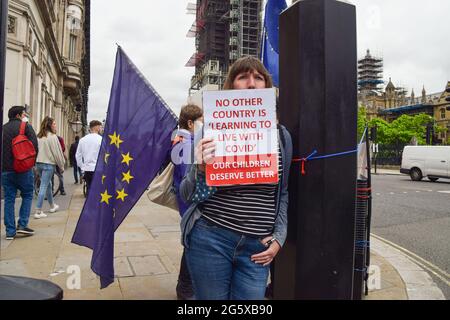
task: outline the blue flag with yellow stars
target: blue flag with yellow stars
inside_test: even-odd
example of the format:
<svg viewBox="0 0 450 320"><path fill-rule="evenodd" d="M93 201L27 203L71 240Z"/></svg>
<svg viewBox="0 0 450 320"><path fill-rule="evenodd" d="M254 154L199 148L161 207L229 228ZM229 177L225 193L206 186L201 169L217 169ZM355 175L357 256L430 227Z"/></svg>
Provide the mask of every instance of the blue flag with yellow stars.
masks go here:
<svg viewBox="0 0 450 320"><path fill-rule="evenodd" d="M119 46L117 54L115 69L103 139L91 187L72 239L73 243L93 249L91 264L92 270L100 276L101 288L105 288L114 281L114 233L154 178L170 154L172 132L177 128L177 119L175 115L138 70Z"/></svg>
<svg viewBox="0 0 450 320"><path fill-rule="evenodd" d="M272 76L274 85L279 88L279 16L283 10L287 8L286 0L268 0L265 9L264 27L263 32L261 56L261 60L266 68Z"/></svg>

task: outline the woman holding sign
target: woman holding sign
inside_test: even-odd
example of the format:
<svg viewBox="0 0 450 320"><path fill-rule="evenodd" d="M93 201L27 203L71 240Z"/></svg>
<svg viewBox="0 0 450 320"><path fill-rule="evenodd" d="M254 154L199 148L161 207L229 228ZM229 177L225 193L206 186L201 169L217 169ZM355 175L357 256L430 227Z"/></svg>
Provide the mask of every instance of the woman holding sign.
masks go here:
<svg viewBox="0 0 450 320"><path fill-rule="evenodd" d="M183 244L186 250L186 256L194 287L196 298L203 300L253 300L264 299L270 264L285 242L287 232L288 184L288 177L292 155L292 141L290 135L282 125L278 127L278 153L274 159L278 159L278 183L236 185L213 188L205 186L205 164L215 160L216 142L209 138L202 139L196 147L196 163L190 167L180 186L180 192L184 200L192 203L181 222ZM245 57L236 61L230 69L224 86L224 90L272 88L271 76L259 60L251 57Z"/></svg>

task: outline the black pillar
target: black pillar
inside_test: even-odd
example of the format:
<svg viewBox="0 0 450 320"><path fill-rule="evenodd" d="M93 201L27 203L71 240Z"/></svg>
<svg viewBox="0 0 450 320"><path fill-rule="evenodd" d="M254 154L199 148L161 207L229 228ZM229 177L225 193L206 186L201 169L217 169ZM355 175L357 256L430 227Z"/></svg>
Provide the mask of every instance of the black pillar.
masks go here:
<svg viewBox="0 0 450 320"><path fill-rule="evenodd" d="M304 0L296 3L280 15L280 122L286 125L292 136L294 147L294 157L306 157L316 149L319 156L355 150L357 146L357 60L356 37L356 11L354 5L334 0ZM292 165L289 187L289 216L288 239L276 262L274 293L275 299L351 299L353 278L356 183L357 155L353 153L344 156L306 162L306 176L301 175L300 165L296 163Z"/></svg>

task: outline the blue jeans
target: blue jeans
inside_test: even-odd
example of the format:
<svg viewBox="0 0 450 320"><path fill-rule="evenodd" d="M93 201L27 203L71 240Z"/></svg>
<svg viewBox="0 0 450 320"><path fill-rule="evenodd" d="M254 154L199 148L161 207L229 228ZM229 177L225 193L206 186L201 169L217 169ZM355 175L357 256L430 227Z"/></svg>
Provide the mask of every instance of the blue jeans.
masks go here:
<svg viewBox="0 0 450 320"><path fill-rule="evenodd" d="M210 223L204 218L200 218L196 223L189 236L189 246L186 250L186 256L196 298L200 300L263 300L267 283L269 271L269 266L264 267L251 261L251 256L268 249L260 242L260 238L245 236Z"/></svg>
<svg viewBox="0 0 450 320"><path fill-rule="evenodd" d="M75 163L73 167L74 177L75 183L78 183L79 179L80 176L80 180L82 175L81 168L79 168Z"/></svg>
<svg viewBox="0 0 450 320"><path fill-rule="evenodd" d="M39 192L36 207L38 210L42 210L43 203L45 196L46 196L49 203L52 208L54 203L53 198L52 178L55 170L55 165L48 164L42 163L37 163L36 168L41 180Z"/></svg>
<svg viewBox="0 0 450 320"><path fill-rule="evenodd" d="M6 236L13 236L16 234L15 211L15 203L17 190L20 190L22 200L19 215L18 227L24 228L28 226L29 218L32 204L34 187L34 178L33 171L31 170L20 174L13 172L2 172L2 183L4 190L4 222L6 229Z"/></svg>

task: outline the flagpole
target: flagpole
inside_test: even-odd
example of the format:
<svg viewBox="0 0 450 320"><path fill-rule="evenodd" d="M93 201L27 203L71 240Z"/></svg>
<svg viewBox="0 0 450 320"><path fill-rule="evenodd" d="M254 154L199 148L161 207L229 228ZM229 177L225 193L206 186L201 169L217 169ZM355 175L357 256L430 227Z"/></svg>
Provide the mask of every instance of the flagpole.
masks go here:
<svg viewBox="0 0 450 320"><path fill-rule="evenodd" d="M264 62L264 53L265 37L266 27L265 29L266 11L267 1L265 1L262 3L264 4L265 8L264 13L264 18L262 24L261 40L260 51L260 59L263 64ZM264 3L265 2L265 5Z"/></svg>

